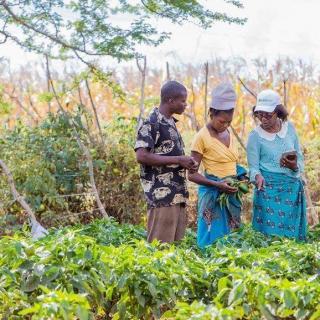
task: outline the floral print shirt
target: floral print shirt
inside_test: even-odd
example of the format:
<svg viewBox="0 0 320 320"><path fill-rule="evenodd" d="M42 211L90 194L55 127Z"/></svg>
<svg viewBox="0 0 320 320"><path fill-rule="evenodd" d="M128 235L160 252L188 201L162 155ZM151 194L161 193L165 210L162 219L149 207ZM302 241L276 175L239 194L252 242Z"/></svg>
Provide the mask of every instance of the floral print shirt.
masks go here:
<svg viewBox="0 0 320 320"><path fill-rule="evenodd" d="M188 196L186 177L186 170L178 164L172 164L174 165L155 166L141 165L141 174L140 172L141 183L146 197L148 208L154 208L186 203ZM135 151L140 148L146 148L151 152L159 155L170 156L179 156L184 155L184 144L182 138L175 125L176 119L172 118L168 119L160 113L158 108L154 108L148 117L139 128L135 145Z"/></svg>

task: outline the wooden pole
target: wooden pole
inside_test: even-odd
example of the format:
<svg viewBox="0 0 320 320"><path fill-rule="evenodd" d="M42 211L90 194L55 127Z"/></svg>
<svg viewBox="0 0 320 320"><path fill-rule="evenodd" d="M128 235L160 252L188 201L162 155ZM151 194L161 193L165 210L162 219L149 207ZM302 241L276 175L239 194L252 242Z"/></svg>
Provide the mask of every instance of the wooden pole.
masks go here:
<svg viewBox="0 0 320 320"><path fill-rule="evenodd" d="M170 72L169 62L166 62L166 80L169 81L171 79Z"/></svg>
<svg viewBox="0 0 320 320"><path fill-rule="evenodd" d="M207 98L208 94L208 81L209 69L209 65L207 61L204 65L205 73L205 85L204 104L205 108L204 113L205 111L204 118L205 122L207 122L208 112Z"/></svg>
<svg viewBox="0 0 320 320"><path fill-rule="evenodd" d="M287 79L283 79L283 83L284 97L284 106L287 107L287 89L286 87Z"/></svg>
<svg viewBox="0 0 320 320"><path fill-rule="evenodd" d="M136 59L136 63L140 73L141 73L141 77L140 94L140 104L139 109L140 109L138 121L138 128L139 128L144 116L145 108L144 104L145 96L145 84L146 76L147 60L146 56L143 56L143 65L141 65L138 56Z"/></svg>

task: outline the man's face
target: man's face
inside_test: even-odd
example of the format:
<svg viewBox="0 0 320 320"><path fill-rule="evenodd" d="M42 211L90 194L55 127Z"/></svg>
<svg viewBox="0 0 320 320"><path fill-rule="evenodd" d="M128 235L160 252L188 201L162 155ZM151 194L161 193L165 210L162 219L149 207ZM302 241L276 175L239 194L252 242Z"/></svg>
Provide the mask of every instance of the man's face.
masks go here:
<svg viewBox="0 0 320 320"><path fill-rule="evenodd" d="M171 109L172 112L178 114L182 114L185 110L187 106L187 92L185 92L183 91L178 97L169 100Z"/></svg>

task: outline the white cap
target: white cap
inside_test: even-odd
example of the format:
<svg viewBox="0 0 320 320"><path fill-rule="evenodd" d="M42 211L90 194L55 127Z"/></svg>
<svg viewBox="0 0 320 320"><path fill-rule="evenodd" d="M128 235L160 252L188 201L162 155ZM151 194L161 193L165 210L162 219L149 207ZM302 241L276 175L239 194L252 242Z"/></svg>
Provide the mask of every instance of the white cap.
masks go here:
<svg viewBox="0 0 320 320"><path fill-rule="evenodd" d="M276 106L281 104L281 100L279 95L276 91L268 89L269 90L264 90L259 93L257 97L257 102L256 106L254 110L255 112L260 111L272 113L275 110Z"/></svg>

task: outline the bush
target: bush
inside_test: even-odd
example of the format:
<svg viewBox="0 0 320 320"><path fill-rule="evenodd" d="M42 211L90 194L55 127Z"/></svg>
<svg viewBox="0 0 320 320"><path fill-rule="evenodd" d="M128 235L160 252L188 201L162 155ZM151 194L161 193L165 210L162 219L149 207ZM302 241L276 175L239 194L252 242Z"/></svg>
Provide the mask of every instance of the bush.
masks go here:
<svg viewBox="0 0 320 320"><path fill-rule="evenodd" d="M102 166L96 175L96 180L99 187L100 194L102 198L107 212L121 222L140 223L146 215L146 205L139 177L140 170L136 160L134 149L136 130L136 119L126 119L122 117L118 117L105 128L106 144L105 150L98 150L98 154L100 154L104 162Z"/></svg>
<svg viewBox="0 0 320 320"><path fill-rule="evenodd" d="M11 131L6 131L0 139L0 157L7 165L12 172L17 189L24 196L44 226L53 226L70 224L78 222L87 222L100 215L94 198L91 192L87 163L74 137L67 118L63 114L51 115L38 126L33 128L20 124ZM138 171L139 170L132 145L135 133L135 122L118 118L106 128L106 147L104 148L97 144L89 146L92 155L96 182L103 203L108 214L115 217L119 221L139 223L145 210L143 196L140 186ZM17 227L9 221L24 221L24 213L19 203L14 202L6 179L0 179L0 194L2 206L0 213L2 225L6 224L6 234ZM77 125L77 129L84 142L86 139L88 130L82 123L81 114L76 114L73 119ZM4 234L4 228L1 229Z"/></svg>
<svg viewBox="0 0 320 320"><path fill-rule="evenodd" d="M307 143L304 148L305 163L306 165L305 169L311 193L312 200L317 203L320 208L320 190L318 186L320 178L320 139L318 138Z"/></svg>
<svg viewBox="0 0 320 320"><path fill-rule="evenodd" d="M80 198L69 197L70 194L86 192L88 188L88 175L86 165L66 119L63 115L51 115L40 125L33 128L20 124L11 131L7 131L1 138L0 158L6 163L12 173L18 191L25 196L26 200L30 205L42 223L48 226L73 222L73 217L66 215L70 212L82 209L82 202ZM22 215L23 211L19 203L12 201L12 196L6 179L1 179L0 186L0 192L4 201L4 213L10 213L16 215ZM82 135L80 117L75 119L79 125L79 130ZM84 209L90 209L87 205Z"/></svg>

